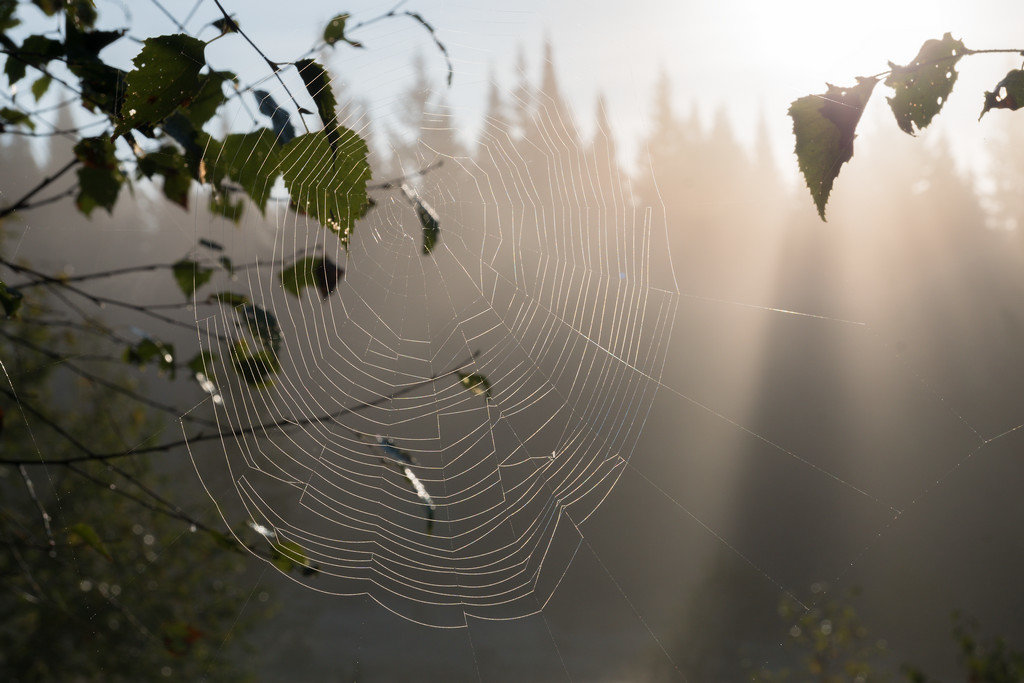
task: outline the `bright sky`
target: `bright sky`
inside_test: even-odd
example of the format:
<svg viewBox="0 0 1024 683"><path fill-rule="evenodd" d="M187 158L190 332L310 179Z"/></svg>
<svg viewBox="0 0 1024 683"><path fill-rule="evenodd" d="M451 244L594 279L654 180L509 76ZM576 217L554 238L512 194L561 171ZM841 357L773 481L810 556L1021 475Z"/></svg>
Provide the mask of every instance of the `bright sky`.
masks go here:
<svg viewBox="0 0 1024 683"><path fill-rule="evenodd" d="M448 100L461 113L468 135L474 132L492 74L506 91L514 88L516 56L521 48L536 81L545 37L552 39L561 83L589 133L595 95L601 89L609 98L612 120L626 137L642 137L649 116L652 87L662 68L673 80L678 109L686 112L694 100L707 120L718 106L726 109L741 139L750 140L761 115L767 123L782 162L791 158L790 122L785 112L791 99L824 90L824 82L852 83L854 77L884 71L888 59L906 64L924 41L950 31L972 48L1024 47L1024 2L1012 0L861 0L855 4L813 0L725 0L698 2L633 0L627 5L606 0L518 0L514 3L491 0L407 0L402 9L418 12L431 22L452 54L456 75ZM329 60L336 73L353 84L353 91L369 101L375 120L388 121L395 99L410 82L409 62L416 52L422 52L441 85L445 66L423 29L407 19L391 19L352 34L368 46L363 52L340 47ZM291 60L308 48L326 21L341 10L352 13L351 25L380 14L392 6L391 2L311 0L284 5L276 0L222 0L274 59ZM939 118L962 157L978 162L989 120L974 125L985 89L991 88L1016 61L1010 55L972 57L961 63L961 78L946 110ZM135 21L156 32L171 32L175 28L147 2L131 3ZM866 115L862 135L870 135L870 126L887 115L883 88L877 90ZM188 27L193 31L216 16L212 0L203 3ZM164 0L165 6L181 18L194 6L192 0ZM629 161L634 157L629 140L623 140Z"/></svg>

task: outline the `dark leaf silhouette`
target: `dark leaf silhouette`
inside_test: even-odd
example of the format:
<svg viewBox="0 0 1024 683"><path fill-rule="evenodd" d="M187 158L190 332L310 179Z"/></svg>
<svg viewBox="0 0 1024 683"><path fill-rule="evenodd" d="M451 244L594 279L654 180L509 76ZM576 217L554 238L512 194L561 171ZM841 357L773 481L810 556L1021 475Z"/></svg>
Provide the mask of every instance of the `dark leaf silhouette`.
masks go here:
<svg viewBox="0 0 1024 683"><path fill-rule="evenodd" d="M337 120L337 102L332 89L329 76L323 66L312 60L303 59L296 62L296 66L308 92L314 101L332 152L336 153L340 139Z"/></svg>
<svg viewBox="0 0 1024 683"><path fill-rule="evenodd" d="M948 98L957 79L956 64L967 51L963 43L953 39L950 33L946 33L941 40L929 40L924 43L915 59L905 67L889 62L891 72L884 83L896 92L888 101L899 126L905 132L911 135L927 126L939 112Z"/></svg>
<svg viewBox="0 0 1024 683"><path fill-rule="evenodd" d="M271 119L272 128L278 144L283 145L295 138L296 134L294 126L291 121L291 117L288 111L280 107L271 95L264 90L254 89L253 94L257 102L259 112Z"/></svg>
<svg viewBox="0 0 1024 683"><path fill-rule="evenodd" d="M9 287L2 281L0 281L0 301L6 317L14 317L18 312L22 304L23 296L19 290Z"/></svg>
<svg viewBox="0 0 1024 683"><path fill-rule="evenodd" d="M326 44L332 46L341 41L345 42L354 47L360 48L363 47L361 43L347 38L344 33L347 20L349 19L349 13L342 13L331 19L325 27L323 35L323 39Z"/></svg>
<svg viewBox="0 0 1024 683"><path fill-rule="evenodd" d="M76 199L77 206L87 217L96 206L106 209L108 213L112 211L125 178L118 165L113 144L107 136L81 139L74 147L74 152L81 165L78 171L79 189Z"/></svg>
<svg viewBox="0 0 1024 683"><path fill-rule="evenodd" d="M840 171L841 166L852 158L855 130L868 100L877 82L876 78L858 78L858 84L850 88L841 88L827 83L827 93L806 96L792 102L788 112L793 120L793 131L796 138L795 152L803 175L822 219L825 219L825 209L834 182Z"/></svg>
<svg viewBox="0 0 1024 683"><path fill-rule="evenodd" d="M301 297L302 292L306 287L315 286L324 300L335 291L338 281L344 275L344 270L339 267L327 257L306 257L295 262L279 274L284 289L297 297Z"/></svg>
<svg viewBox="0 0 1024 683"><path fill-rule="evenodd" d="M992 109L1006 109L1014 111L1024 107L1024 70L1015 69L1008 72L1004 78L998 83L993 91L985 93L984 106L979 119Z"/></svg>

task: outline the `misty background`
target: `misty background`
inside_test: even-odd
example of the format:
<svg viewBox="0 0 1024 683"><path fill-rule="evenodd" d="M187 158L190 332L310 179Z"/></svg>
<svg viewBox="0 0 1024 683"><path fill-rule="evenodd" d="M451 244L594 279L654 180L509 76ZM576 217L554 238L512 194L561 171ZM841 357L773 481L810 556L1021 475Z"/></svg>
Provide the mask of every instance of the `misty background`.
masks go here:
<svg viewBox="0 0 1024 683"><path fill-rule="evenodd" d="M996 111L985 120L985 160L955 151L959 126L976 132L973 117L911 139L885 120L884 105L867 111L868 130L838 181L825 224L819 221L777 126L778 103L737 120L726 100L666 69L646 69L628 96L612 81L603 95L578 95L579 70L562 65L558 30L478 82L483 107L454 103L432 52L403 53L402 84L387 103L366 102L356 85L338 91L347 123L371 138L375 178L388 178L443 161L415 184L441 217L441 243L452 247L431 278L457 284L459 264L477 269L485 260L532 283L552 280L566 263L623 287L612 299L650 309L632 328L610 312L586 314L599 335L626 326L637 331L621 348L655 347L643 377L615 374L572 398L580 407L613 393L629 451L613 487L582 528L584 539L542 613L512 621L469 620L467 629L448 631L417 626L364 599L329 596L297 585L255 559L235 581L255 604L273 604L275 612L246 632L251 669L269 679L740 680L761 666L780 666L793 657L781 644L790 626L776 610L787 592L811 604L823 599L814 584L826 584L829 596L859 586L855 604L872 638L885 640L890 671L909 661L943 677L958 671L948 614L959 608L1014 645L1024 643L1019 580L1024 554L1019 528L1024 369L1020 356L1024 259L1024 175L1022 123L1010 113ZM86 223L67 203L41 208L4 224L6 254L47 272L87 273L186 253L200 236L223 240L235 259L280 254L284 246L335 248L279 211L261 220L250 210L240 227L208 214L201 196L184 212L138 183L133 199ZM388 198L358 228L349 271L354 278L415 262L415 219ZM3 144L2 197L17 197L66 158L69 145L6 137ZM446 309L464 310L416 290L416 280L395 285L393 300L371 304L383 319L405 316L412 327L398 337L415 339L416 301L443 327ZM160 466L176 478L175 494L199 509L209 505L192 465L223 456L205 447ZM151 273L104 285L137 293L138 303L168 301L176 290L167 274ZM574 335L547 329L543 310L518 332L561 352ZM570 313L584 307L571 299L584 284L569 277L550 286ZM151 376L148 388L199 405L203 396ZM612 242L626 230L647 238L643 258ZM641 126L622 114L623 97L643 112ZM519 371L493 360L496 377L513 382ZM509 225L523 225L524 242L507 238ZM206 472L230 500L230 483Z"/></svg>

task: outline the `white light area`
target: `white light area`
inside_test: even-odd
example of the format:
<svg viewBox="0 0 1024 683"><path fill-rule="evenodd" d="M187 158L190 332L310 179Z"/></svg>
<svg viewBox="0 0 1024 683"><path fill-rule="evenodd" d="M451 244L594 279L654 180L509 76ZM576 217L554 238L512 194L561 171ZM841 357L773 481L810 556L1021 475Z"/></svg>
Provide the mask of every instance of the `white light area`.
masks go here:
<svg viewBox="0 0 1024 683"><path fill-rule="evenodd" d="M409 467L403 468L404 473L411 483L416 491L418 496L431 510L435 510L435 504L422 483Z"/></svg>
<svg viewBox="0 0 1024 683"><path fill-rule="evenodd" d="M250 520L247 525L262 536L270 540L276 540L277 536L275 531L257 522Z"/></svg>

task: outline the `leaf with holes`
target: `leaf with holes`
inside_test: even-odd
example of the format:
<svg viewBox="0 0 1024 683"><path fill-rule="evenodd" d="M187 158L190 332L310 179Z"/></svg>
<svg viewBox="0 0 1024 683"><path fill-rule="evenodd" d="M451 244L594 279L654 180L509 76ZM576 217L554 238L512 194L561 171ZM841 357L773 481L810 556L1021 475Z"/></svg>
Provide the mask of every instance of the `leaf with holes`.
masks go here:
<svg viewBox="0 0 1024 683"><path fill-rule="evenodd" d="M953 39L950 33L946 33L941 40L929 40L924 43L915 59L905 67L889 62L891 72L884 83L896 92L888 101L899 126L905 132L911 135L927 126L939 112L947 100L957 79L956 64L967 50L961 41Z"/></svg>
<svg viewBox="0 0 1024 683"><path fill-rule="evenodd" d="M839 173L841 166L852 158L855 130L868 100L877 82L875 78L858 78L858 85L851 88L840 88L827 83L827 93L806 96L792 102L788 112L793 121L793 131L796 139L795 150L800 168L822 220L825 220L825 208L835 180Z"/></svg>
<svg viewBox="0 0 1024 683"><path fill-rule="evenodd" d="M985 93L984 106L979 119L992 109L1006 109L1014 111L1024 107L1024 70L1015 69L1008 72L1004 78L998 83L993 91Z"/></svg>
<svg viewBox="0 0 1024 683"><path fill-rule="evenodd" d="M343 246L347 249L354 223L365 214L368 208L366 184L371 174L367 160L368 150L366 143L356 132L344 127L337 127L338 145L334 154L323 131L303 135L295 138L282 149L279 156L279 165L294 208L312 217L325 227L337 234Z"/></svg>
<svg viewBox="0 0 1024 683"><path fill-rule="evenodd" d="M491 387L489 382L484 375L477 373L465 373L459 372L458 377L463 387L475 395L484 397L489 399L491 396Z"/></svg>
<svg viewBox="0 0 1024 683"><path fill-rule="evenodd" d="M191 298L197 289L209 281L213 273L213 269L200 267L195 261L187 259L182 259L172 265L172 272L175 280L181 290L187 298Z"/></svg>
<svg viewBox="0 0 1024 683"><path fill-rule="evenodd" d="M204 82L198 74L205 65L205 43L186 34L174 34L145 39L142 51L132 60L136 68L125 76L125 94L120 110L120 120L115 129L115 136L123 134L133 128L151 128L170 116L179 106L187 106L202 90Z"/></svg>

